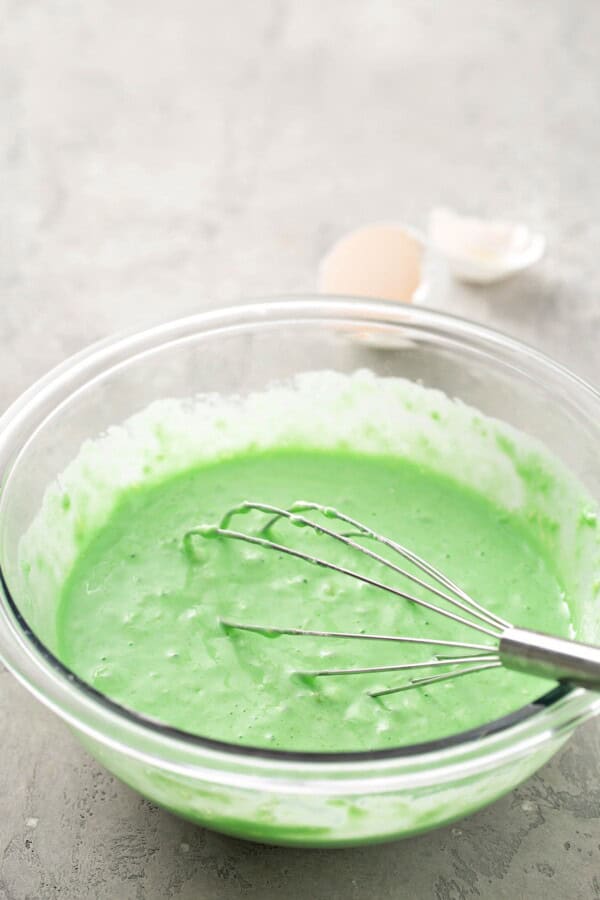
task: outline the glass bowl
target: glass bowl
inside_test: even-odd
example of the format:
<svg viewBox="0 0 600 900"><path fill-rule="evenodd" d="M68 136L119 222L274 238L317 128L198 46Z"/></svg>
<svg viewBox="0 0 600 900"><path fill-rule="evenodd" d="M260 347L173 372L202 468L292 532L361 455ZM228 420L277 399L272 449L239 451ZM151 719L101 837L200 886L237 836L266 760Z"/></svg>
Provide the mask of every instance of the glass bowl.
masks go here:
<svg viewBox="0 0 600 900"><path fill-rule="evenodd" d="M575 376L530 348L478 325L421 308L346 298L293 298L193 316L135 334L106 341L65 362L26 392L0 419L0 469L3 475L0 502L0 658L34 695L68 723L90 752L119 778L167 809L208 827L255 841L302 846L343 846L403 837L452 821L492 801L537 770L561 746L578 724L600 711L599 696L561 686L516 712L472 731L430 743L382 751L338 754L292 753L231 745L185 733L131 712L91 688L61 664L31 626L18 559L19 541L40 508L45 489L77 454L82 443L162 397L187 397L200 392L243 393L304 371L330 369L348 373L366 367L381 375L403 376L437 388L537 438L577 476L593 497L600 498L600 395ZM47 599L40 596L33 600L42 610Z"/></svg>

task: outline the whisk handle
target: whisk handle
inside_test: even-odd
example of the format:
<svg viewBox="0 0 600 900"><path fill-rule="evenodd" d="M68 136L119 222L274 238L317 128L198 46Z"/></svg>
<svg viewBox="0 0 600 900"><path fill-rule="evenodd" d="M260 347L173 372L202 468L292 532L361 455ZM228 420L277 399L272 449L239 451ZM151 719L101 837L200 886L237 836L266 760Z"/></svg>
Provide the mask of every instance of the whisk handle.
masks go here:
<svg viewBox="0 0 600 900"><path fill-rule="evenodd" d="M500 639L499 646L499 653L502 664L511 669L593 690L600 691L600 647L556 637L531 630L511 627L505 630Z"/></svg>

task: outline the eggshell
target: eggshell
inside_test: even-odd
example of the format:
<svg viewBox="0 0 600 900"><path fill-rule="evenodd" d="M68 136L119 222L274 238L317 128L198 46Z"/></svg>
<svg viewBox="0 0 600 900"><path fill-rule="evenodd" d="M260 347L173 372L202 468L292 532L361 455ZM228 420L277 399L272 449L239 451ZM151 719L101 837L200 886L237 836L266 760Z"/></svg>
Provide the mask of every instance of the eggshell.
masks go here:
<svg viewBox="0 0 600 900"><path fill-rule="evenodd" d="M323 293L362 296L404 302L414 302L420 300L424 293L423 264L425 241L416 231L398 223L374 223L362 227L345 235L335 244L322 261L318 277L318 290Z"/></svg>
<svg viewBox="0 0 600 900"><path fill-rule="evenodd" d="M462 281L481 284L496 282L532 265L544 256L545 240L543 235L534 233L524 224L499 221L488 221L460 215L450 210L439 208L430 213L429 236L432 247L446 258L452 274Z"/></svg>

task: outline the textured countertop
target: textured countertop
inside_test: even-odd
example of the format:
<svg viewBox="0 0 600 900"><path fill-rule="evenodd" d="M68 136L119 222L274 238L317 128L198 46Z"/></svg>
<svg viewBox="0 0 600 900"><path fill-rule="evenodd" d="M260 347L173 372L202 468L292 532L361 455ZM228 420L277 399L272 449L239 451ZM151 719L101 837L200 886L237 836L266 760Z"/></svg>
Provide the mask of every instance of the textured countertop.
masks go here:
<svg viewBox="0 0 600 900"><path fill-rule="evenodd" d="M435 303L496 326L547 351L592 381L599 382L600 291L599 88L600 8L595 0L486 3L458 0L451 3L305 0L244 3L142 0L0 0L1 114L0 201L0 407L4 407L45 370L91 341L117 330L248 297L313 289L318 258L340 233L370 220L397 218L423 227L430 207L442 203L476 213L521 219L547 233L547 259L528 274L486 291L452 286ZM154 900L158 898L329 900L524 898L587 900L600 897L600 725L591 722L539 774L495 805L453 826L393 845L343 851L295 851L255 846L204 831L159 810L113 779L84 752L63 725L3 672L0 676L0 900Z"/></svg>

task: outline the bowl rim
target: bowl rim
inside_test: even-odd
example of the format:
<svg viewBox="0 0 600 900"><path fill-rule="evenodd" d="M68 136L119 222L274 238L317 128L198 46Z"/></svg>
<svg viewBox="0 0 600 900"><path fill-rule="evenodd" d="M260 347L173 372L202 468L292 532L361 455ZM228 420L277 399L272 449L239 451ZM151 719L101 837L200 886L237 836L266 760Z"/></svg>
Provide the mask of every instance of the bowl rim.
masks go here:
<svg viewBox="0 0 600 900"><path fill-rule="evenodd" d="M140 733L192 751L202 751L214 757L269 766L279 762L285 769L300 764L315 771L331 771L332 764L352 773L363 764L400 764L421 759L437 763L455 763L457 755L488 749L492 754L513 735L517 740L510 755L515 755L521 737L521 752L526 752L539 725L544 740L570 730L600 710L600 698L589 692L559 684L533 701L508 714L477 727L431 741L370 751L324 752L282 750L231 743L198 735L169 725L124 706L89 685L66 666L39 639L20 612L0 564L0 588L7 605L0 604L0 659L35 696L75 727L99 742L116 744L100 726L116 719L130 726L129 733ZM525 356L542 367L551 370L600 405L600 393L586 381L540 351L497 330L454 315L424 307L350 296L290 295L198 313L106 338L89 346L60 363L21 394L0 417L0 462L19 421L45 396L57 390L75 374L111 362L132 361L149 341L152 346L162 346L192 329L205 335L242 326L280 324L290 320L314 321L331 319L389 326L438 327L463 338L474 337L495 349L504 348ZM76 696L93 715L84 722L77 718L77 705L67 710L60 703L69 695ZM8 654L2 642L8 637L16 638L30 665L21 667L14 646ZM11 468L12 458L0 468L0 482L3 486ZM120 750L131 755L144 756L137 748L119 743ZM39 680L50 673L54 681L44 686ZM11 456L22 447L12 445ZM98 370L104 375L111 366ZM125 349L123 361L117 355Z"/></svg>

